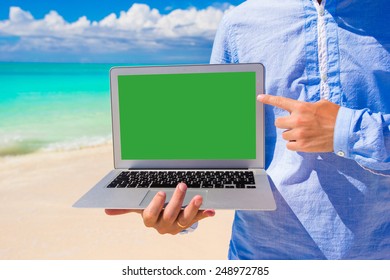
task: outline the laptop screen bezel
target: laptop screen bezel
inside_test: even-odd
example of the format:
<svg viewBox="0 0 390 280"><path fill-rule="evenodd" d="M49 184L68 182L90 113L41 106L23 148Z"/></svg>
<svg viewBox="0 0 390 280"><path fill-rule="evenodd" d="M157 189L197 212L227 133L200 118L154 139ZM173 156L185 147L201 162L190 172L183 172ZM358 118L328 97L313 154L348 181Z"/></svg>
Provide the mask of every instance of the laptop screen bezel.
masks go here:
<svg viewBox="0 0 390 280"><path fill-rule="evenodd" d="M239 72L255 72L256 76L256 94L253 98L255 99L258 94L263 94L265 86L264 83L265 78L264 67L261 63L244 63L240 64L215 64L193 65L158 66L124 67L114 67L110 69L110 85L111 101L112 123L112 129L114 160L114 167L117 169L210 169L260 168L264 168L264 111L263 106L260 102L256 102L256 159L244 159L240 160L234 159L212 160L123 160L121 157L121 147L119 107L118 88L118 76L125 75L165 74L206 73Z"/></svg>

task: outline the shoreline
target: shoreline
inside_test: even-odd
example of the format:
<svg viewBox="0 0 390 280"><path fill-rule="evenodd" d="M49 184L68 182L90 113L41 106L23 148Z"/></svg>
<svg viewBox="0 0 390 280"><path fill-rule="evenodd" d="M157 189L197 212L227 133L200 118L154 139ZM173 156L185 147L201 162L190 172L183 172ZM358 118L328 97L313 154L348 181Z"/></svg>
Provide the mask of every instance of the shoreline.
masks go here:
<svg viewBox="0 0 390 280"><path fill-rule="evenodd" d="M215 217L201 221L197 230L191 234L173 236L167 235L159 235L155 230L146 228L138 214L131 214L113 217L105 215L104 209L78 209L72 208L73 203L113 168L112 144L103 144L97 146L65 151L48 151L0 158L0 236L0 259L5 260L9 259L13 260L22 259L28 260L39 259L81 260L86 259L96 260L101 259L127 259L131 260L144 259L181 259L185 260L198 259L226 259L234 211L217 211Z"/></svg>

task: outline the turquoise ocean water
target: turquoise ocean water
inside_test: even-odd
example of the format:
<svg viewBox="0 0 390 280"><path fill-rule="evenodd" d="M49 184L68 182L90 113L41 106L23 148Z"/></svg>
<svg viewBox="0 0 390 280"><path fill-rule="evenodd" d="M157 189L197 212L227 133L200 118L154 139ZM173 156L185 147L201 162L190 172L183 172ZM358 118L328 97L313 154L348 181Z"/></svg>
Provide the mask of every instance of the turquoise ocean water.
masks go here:
<svg viewBox="0 0 390 280"><path fill-rule="evenodd" d="M77 149L102 144L111 141L111 124L109 86L109 69L114 65L104 64L65 64L43 63L0 63L0 156L10 156L41 151Z"/></svg>

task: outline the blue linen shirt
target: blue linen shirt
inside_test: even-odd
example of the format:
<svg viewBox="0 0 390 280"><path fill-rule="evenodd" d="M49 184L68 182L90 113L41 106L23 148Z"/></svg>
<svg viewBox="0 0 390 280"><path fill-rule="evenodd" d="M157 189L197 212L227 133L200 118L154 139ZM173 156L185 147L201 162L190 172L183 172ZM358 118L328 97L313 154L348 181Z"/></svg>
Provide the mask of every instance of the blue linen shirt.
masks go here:
<svg viewBox="0 0 390 280"><path fill-rule="evenodd" d="M210 63L263 63L266 69L266 93L313 103L323 98L342 106L337 117L334 139L334 153L306 153L289 151L281 136L282 130L275 128L274 123L275 118L289 114L281 109L266 105L266 166L278 209L272 212L236 211L229 250L229 259L390 259L390 53L389 2L385 0L328 0L320 5L314 0L254 0L245 2L228 13L223 19L217 32Z"/></svg>

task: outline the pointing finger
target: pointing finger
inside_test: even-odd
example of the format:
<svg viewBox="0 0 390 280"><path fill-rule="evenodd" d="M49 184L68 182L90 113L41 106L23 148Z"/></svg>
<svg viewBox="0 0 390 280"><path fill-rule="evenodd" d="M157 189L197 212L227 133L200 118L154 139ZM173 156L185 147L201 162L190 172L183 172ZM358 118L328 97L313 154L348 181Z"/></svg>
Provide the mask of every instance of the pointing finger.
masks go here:
<svg viewBox="0 0 390 280"><path fill-rule="evenodd" d="M300 102L296 100L279 96L275 96L262 94L257 95L257 100L265 104L271 105L285 110L291 113L293 111L297 104L301 103Z"/></svg>

